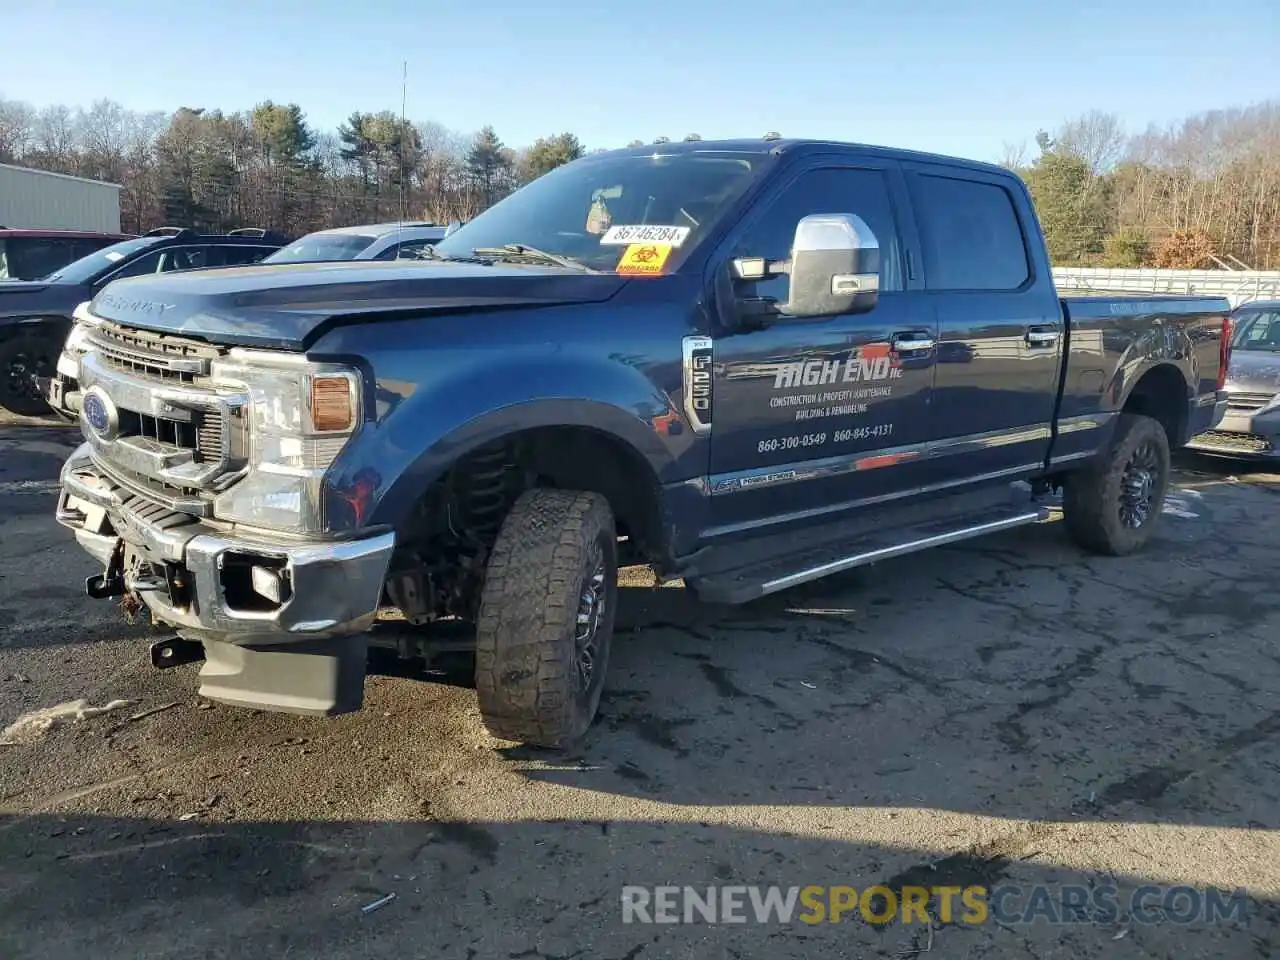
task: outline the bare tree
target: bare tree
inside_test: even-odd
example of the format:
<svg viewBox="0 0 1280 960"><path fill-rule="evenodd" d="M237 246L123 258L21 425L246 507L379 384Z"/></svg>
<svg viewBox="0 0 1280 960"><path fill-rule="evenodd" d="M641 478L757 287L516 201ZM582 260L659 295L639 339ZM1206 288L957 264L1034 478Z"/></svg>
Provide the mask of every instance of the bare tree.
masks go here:
<svg viewBox="0 0 1280 960"><path fill-rule="evenodd" d="M1056 149L1079 157L1087 163L1095 176L1109 172L1123 155L1126 142L1125 133L1117 115L1095 109L1063 124L1059 129L1054 140Z"/></svg>
<svg viewBox="0 0 1280 960"><path fill-rule="evenodd" d="M65 105L54 105L45 108L38 113L35 124L35 137L36 147L45 162L58 172L74 173L77 167L79 136L76 114Z"/></svg>
<svg viewBox="0 0 1280 960"><path fill-rule="evenodd" d="M22 160L33 137L34 123L34 112L30 106L19 101L7 100L0 100L0 162L13 162Z"/></svg>
<svg viewBox="0 0 1280 960"><path fill-rule="evenodd" d="M1026 139L1017 142L1005 141L1002 145L1001 152L997 163L1001 166L1014 171L1023 169L1027 164L1027 158L1029 149Z"/></svg>

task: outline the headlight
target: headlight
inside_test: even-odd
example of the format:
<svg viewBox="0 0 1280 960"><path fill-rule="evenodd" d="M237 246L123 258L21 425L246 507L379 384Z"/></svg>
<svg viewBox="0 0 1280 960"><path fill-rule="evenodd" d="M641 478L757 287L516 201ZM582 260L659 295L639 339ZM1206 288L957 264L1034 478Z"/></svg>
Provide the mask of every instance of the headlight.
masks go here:
<svg viewBox="0 0 1280 960"><path fill-rule="evenodd" d="M89 348L87 335L88 331L83 323L76 322L73 326L64 344L64 352L78 356L87 352Z"/></svg>
<svg viewBox="0 0 1280 960"><path fill-rule="evenodd" d="M325 473L357 429L361 419L361 378L357 371L334 364L316 364L294 355L233 350L227 361L215 361L211 372L214 380L246 392L250 401L244 417L248 430L248 473L243 479L215 499L214 512L217 518L268 528L298 532L317 532L323 529L322 484Z"/></svg>
<svg viewBox="0 0 1280 960"><path fill-rule="evenodd" d="M101 324L101 319L93 315L89 310L89 300L78 305L73 312L73 325L64 345L64 351L74 356L78 357L89 351L88 334L90 328Z"/></svg>

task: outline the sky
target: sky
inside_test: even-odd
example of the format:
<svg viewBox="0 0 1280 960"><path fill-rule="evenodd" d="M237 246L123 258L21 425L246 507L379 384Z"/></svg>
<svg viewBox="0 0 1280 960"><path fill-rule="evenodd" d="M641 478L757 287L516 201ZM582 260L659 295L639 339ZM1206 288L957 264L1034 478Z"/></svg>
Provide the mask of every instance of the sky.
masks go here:
<svg viewBox="0 0 1280 960"><path fill-rule="evenodd" d="M706 139L779 133L925 150L996 161L1008 143L1031 142L1037 132L1095 108L1118 114L1129 132L1171 123L1190 113L1280 97L1280 3L1275 0L1129 0L1034 3L999 0L984 2L825 0L624 0L460 3L435 0L227 0L198 4L169 4L138 0L39 0L7 3L0 21L0 98L84 106L103 96L139 112L189 106L242 110L266 99L300 104L312 125L331 130L353 111L401 110L403 72L407 61L406 115L469 134L488 123L510 147L568 129L590 149L697 132Z"/></svg>

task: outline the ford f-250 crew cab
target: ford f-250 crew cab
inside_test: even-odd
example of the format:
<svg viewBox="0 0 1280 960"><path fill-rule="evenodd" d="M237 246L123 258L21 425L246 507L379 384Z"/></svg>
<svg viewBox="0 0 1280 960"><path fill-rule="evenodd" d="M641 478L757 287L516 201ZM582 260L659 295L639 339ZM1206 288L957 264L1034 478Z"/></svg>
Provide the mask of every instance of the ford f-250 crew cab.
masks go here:
<svg viewBox="0 0 1280 960"><path fill-rule="evenodd" d="M554 747L580 738L596 713L609 658L619 562L645 562L705 600L736 604L857 565L1038 521L1061 488L1066 532L1087 550L1122 556L1144 545L1158 522L1170 474L1170 450L1217 423L1228 349L1228 303L1220 298L1059 298L1029 194L1017 176L993 165L841 143L768 140L671 144L591 155L539 178L450 235L425 262L252 267L120 281L95 297L85 316L81 420L85 441L64 466L57 518L104 567L87 592L142 604L178 634L152 647L157 666L201 660L201 694L234 705L324 715L360 708L369 646L389 618L400 636L455 620L474 638L476 684L484 722L497 737Z"/></svg>

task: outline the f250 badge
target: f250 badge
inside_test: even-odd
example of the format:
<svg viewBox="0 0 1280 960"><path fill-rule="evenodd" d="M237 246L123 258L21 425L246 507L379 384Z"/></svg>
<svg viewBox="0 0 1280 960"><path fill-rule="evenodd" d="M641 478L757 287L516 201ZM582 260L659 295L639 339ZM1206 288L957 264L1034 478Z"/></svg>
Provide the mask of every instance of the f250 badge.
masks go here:
<svg viewBox="0 0 1280 960"><path fill-rule="evenodd" d="M684 394L684 412L694 434L706 434L711 431L713 416L713 342L709 337L691 336L683 338L682 347L683 360L682 367Z"/></svg>

